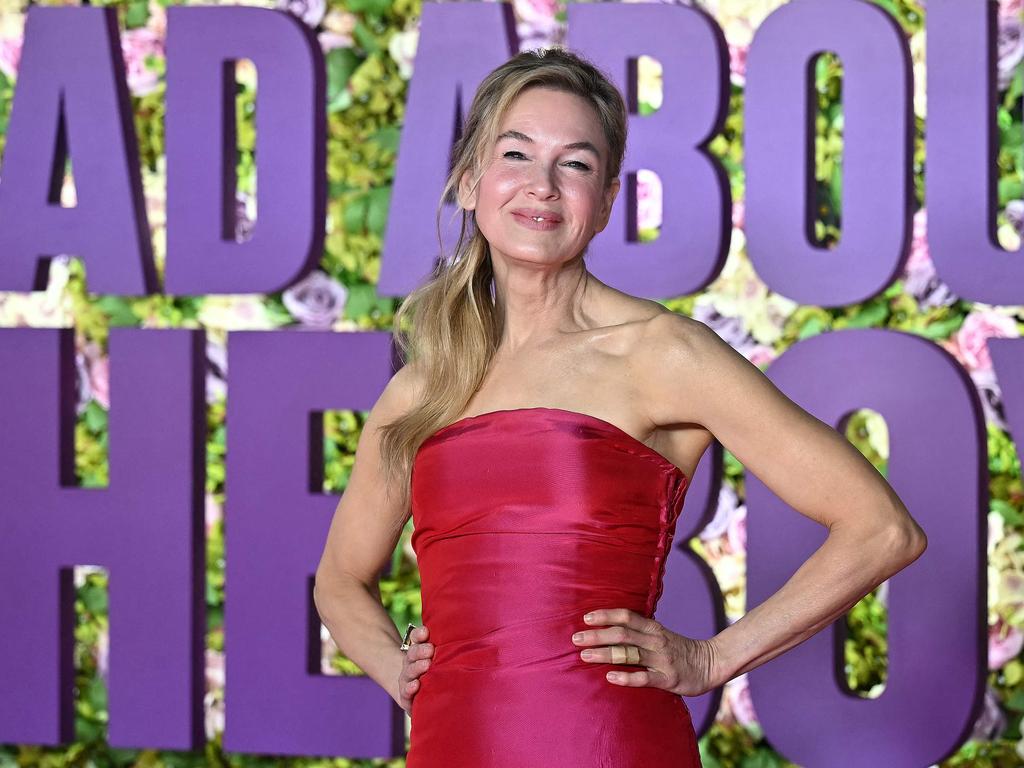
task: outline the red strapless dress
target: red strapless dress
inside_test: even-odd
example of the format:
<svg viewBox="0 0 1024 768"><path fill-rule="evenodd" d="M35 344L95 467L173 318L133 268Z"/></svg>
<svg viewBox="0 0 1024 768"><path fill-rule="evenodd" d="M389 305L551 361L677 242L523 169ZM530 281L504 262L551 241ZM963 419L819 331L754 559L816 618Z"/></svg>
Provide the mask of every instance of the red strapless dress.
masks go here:
<svg viewBox="0 0 1024 768"><path fill-rule="evenodd" d="M652 618L662 591L664 568L688 482L685 473L659 453L607 421L574 411L538 407L495 411L461 419L431 435L419 448L412 471L413 546L421 574L423 617L436 651L413 699L407 768L688 768L701 766L688 707L680 696L656 687L628 687L609 682L604 674L611 669L638 670L643 666L584 662L570 635L589 628L581 617L591 609L625 607Z"/></svg>

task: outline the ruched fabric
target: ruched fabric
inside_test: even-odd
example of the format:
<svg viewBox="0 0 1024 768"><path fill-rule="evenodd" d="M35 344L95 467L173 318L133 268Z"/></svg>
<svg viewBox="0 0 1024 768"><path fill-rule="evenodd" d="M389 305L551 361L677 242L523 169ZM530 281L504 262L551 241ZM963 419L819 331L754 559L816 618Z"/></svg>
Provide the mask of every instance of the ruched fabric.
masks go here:
<svg viewBox="0 0 1024 768"><path fill-rule="evenodd" d="M413 548L417 556L422 585L423 621L435 646L434 657L413 699L409 768L692 768L701 765L689 711L680 696L656 687L626 687L606 680L608 670L638 671L642 665L583 662L570 635L591 628L581 617L591 609L625 607L652 618L662 591L664 568L689 480L672 462L618 427L595 416L554 408L525 408L490 412L462 419L435 432L419 447L412 474Z"/></svg>

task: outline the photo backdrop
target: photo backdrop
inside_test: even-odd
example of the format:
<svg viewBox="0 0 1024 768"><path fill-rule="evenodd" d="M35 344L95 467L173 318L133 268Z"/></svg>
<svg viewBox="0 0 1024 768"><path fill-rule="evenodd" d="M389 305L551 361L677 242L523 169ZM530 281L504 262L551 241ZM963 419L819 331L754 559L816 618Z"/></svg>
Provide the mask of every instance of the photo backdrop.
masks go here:
<svg viewBox="0 0 1024 768"><path fill-rule="evenodd" d="M231 523L225 489L228 335L281 330L296 334L295 345L316 354L315 333L388 333L399 296L382 288L382 271L391 270L391 285L416 283L412 267L382 265L387 227L397 212L408 221L409 209L391 205L409 88L416 70L423 6L406 0L351 0L340 2L242 3L291 15L314 37L323 54L326 119L326 228L311 271L278 292L217 294L101 292L91 288L89 261L71 253L52 256L43 286L0 293L0 328L73 329L73 476L64 484L97 489L111 485L112 411L111 337L120 329L201 329L205 427L205 669L203 715L205 750L116 749L108 744L109 566L79 564L74 567L74 732L67 746L9 743L0 748L0 765L277 765L286 759L233 750L225 742L225 530ZM979 520L986 533L987 672L983 702L968 739L941 765L1023 765L1024 647L1024 495L1015 443L988 340L1019 338L1022 306L961 299L943 280L934 260L926 197L927 106L926 17L930 7L957 5L956 0L871 0L904 38L912 67L910 141L912 216L898 273L885 289L860 301L825 306L802 302L768 288L750 255L745 216L744 114L748 53L765 19L786 4L772 0L696 0L684 4L713 18L727 43L727 114L707 149L728 175L730 232L723 264L708 285L691 294L657 298L674 310L700 319L763 370L797 343L840 333L886 329L910 334L951 354L974 387L983 413L987 452L987 518ZM168 165L165 144L168 2L99 3L115 11L137 146L144 209L158 285L166 285ZM999 248L1018 252L1024 218L1021 145L1022 9L1020 0L985 1L992 20L992 125L992 229ZM736 621L748 605L746 519L749 479L728 451L715 451L701 463L702 478L714 491L706 510L695 492L683 512L702 524L678 546L707 563L722 594L721 620ZM812 198L813 234L820 248L835 248L842 242L845 156L844 70L841 58L823 51L810 74L814 114ZM745 674L707 698L709 709L700 727L700 754L707 767L791 765L766 735ZM889 679L889 591L886 583L850 610L842 649L848 688L865 698L880 698ZM270 77L242 57L233 68L234 141L238 149L232 238L243 243L257 228L256 92ZM316 491L336 498L344 489L365 411L322 408ZM1 1L0 12L0 145L5 147L29 11L26 3ZM570 42L565 3L515 0L507 5L520 50ZM671 195L663 173L636 167L635 242L654 245L682 214L662 205ZM420 622L419 583L408 528L380 588L397 627ZM878 410L860 409L842 424L844 433L884 475L890 470L890 425ZM642 55L636 61L637 115L647 117L669 108L662 60ZM52 203L71 208L79 204L73 123L69 162L51 187ZM318 671L328 676L360 674L323 629ZM403 765L403 759L291 758L289 765ZM132 428L161 430L161 400L155 399ZM243 342L237 359L253 377L259 370L255 343ZM847 751L870 750L862 735L851 727ZM0 196L19 195L4 179L8 168L0 161ZM247 407L245 417L275 424L270 403L264 416ZM8 354L3 376L16 379L18 359ZM289 442L266 444L266 463ZM11 708L27 692L7 689ZM14 510L0 501L0 520L10 520ZM427 207L419 224L433 226L433 208ZM920 392L900 390L909 399L927 394L928 382ZM609 255L598 253L592 268L600 269ZM947 209L943 231L957 228ZM39 443L55 455L51 434ZM828 370L820 371L820 387L829 387ZM290 377L312 375L297 367Z"/></svg>

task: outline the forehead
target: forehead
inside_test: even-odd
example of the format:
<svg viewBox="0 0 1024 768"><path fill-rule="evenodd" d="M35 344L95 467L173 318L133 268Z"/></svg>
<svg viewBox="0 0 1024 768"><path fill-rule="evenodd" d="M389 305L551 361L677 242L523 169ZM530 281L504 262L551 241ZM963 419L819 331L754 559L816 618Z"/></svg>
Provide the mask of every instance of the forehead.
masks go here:
<svg viewBox="0 0 1024 768"><path fill-rule="evenodd" d="M520 93L507 110L498 125L498 133L511 129L516 129L529 135L536 141L552 140L562 142L589 140L596 143L603 140L600 124L593 106L582 97L563 91L541 87L531 87Z"/></svg>

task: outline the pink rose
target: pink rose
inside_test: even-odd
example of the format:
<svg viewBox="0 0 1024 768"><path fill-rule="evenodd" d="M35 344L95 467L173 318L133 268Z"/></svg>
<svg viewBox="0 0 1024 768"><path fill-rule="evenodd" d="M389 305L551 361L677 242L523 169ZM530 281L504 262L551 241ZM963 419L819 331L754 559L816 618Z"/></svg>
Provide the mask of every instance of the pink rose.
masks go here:
<svg viewBox="0 0 1024 768"><path fill-rule="evenodd" d="M163 41L156 32L147 27L125 30L121 36L122 54L124 59L128 84L132 94L142 96L152 92L158 87L159 75L146 64L147 57L164 57Z"/></svg>
<svg viewBox="0 0 1024 768"><path fill-rule="evenodd" d="M213 528L222 518L222 510L214 495L208 493L205 497L205 526L208 534Z"/></svg>
<svg viewBox="0 0 1024 768"><path fill-rule="evenodd" d="M745 44L737 44L729 43L730 69L730 76L731 82L742 87L745 83L745 75L746 63L749 45Z"/></svg>
<svg viewBox="0 0 1024 768"><path fill-rule="evenodd" d="M546 48L558 43L564 34L563 26L556 18L558 4L552 0L513 0L512 5L516 19L516 30L520 40L520 50Z"/></svg>
<svg viewBox="0 0 1024 768"><path fill-rule="evenodd" d="M13 38L4 38L0 40L0 70L2 70L5 76L12 80L16 80L22 47L22 40Z"/></svg>
<svg viewBox="0 0 1024 768"><path fill-rule="evenodd" d="M967 315L963 324L955 336L958 352L957 358L970 370L991 370L991 361L986 341L991 337L1002 338L1011 338L1018 337L1019 333L1016 320L1008 315L992 310L974 311Z"/></svg>
<svg viewBox="0 0 1024 768"><path fill-rule="evenodd" d="M746 355L749 361L755 365L762 368L775 360L777 356L774 349L769 346L759 344L748 349Z"/></svg>
<svg viewBox="0 0 1024 768"><path fill-rule="evenodd" d="M1024 57L1024 27L1022 23L1020 13L1013 15L999 15L998 20L997 45L997 56L998 89L1001 93L1008 88L1018 65Z"/></svg>
<svg viewBox="0 0 1024 768"><path fill-rule="evenodd" d="M652 229L660 227L662 222L662 188L660 180L654 172L641 168L637 173L638 229Z"/></svg>
<svg viewBox="0 0 1024 768"><path fill-rule="evenodd" d="M735 513L730 517L726 532L730 550L737 554L746 552L746 523L747 511L745 505L738 507Z"/></svg>
<svg viewBox="0 0 1024 768"><path fill-rule="evenodd" d="M1001 616L994 625L989 627L988 641L988 665L990 670L998 669L1019 655L1024 647L1024 636L1019 629L1005 623Z"/></svg>
<svg viewBox="0 0 1024 768"><path fill-rule="evenodd" d="M88 342L82 350L86 365L88 376L89 389L92 397L98 404L107 409L110 407L109 392L109 358L103 354L96 342Z"/></svg>
<svg viewBox="0 0 1024 768"><path fill-rule="evenodd" d="M745 220L745 201L741 199L739 200L734 200L732 211L732 227L743 229Z"/></svg>
<svg viewBox="0 0 1024 768"><path fill-rule="evenodd" d="M743 674L726 683L724 692L724 696L731 718L744 727L754 727L759 725L750 694L747 675Z"/></svg>

